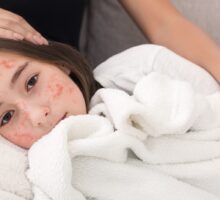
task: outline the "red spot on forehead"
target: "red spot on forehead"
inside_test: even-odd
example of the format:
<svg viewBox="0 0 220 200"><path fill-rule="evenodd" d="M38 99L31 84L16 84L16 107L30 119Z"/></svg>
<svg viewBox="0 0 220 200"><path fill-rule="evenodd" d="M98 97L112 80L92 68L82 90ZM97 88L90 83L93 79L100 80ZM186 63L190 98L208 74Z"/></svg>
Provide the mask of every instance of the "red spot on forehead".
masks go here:
<svg viewBox="0 0 220 200"><path fill-rule="evenodd" d="M13 66L14 62L13 60L0 60L0 66L2 66L8 69L12 68L14 65Z"/></svg>

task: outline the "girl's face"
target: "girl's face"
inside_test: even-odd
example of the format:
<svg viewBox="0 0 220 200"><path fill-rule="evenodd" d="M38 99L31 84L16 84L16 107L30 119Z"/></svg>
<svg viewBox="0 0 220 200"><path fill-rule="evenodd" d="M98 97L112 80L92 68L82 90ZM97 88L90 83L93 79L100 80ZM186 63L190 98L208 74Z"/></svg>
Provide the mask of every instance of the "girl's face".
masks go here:
<svg viewBox="0 0 220 200"><path fill-rule="evenodd" d="M68 116L73 115L86 114L86 105L82 93L76 84L69 78L67 70L63 70L53 65L18 55L0 52L0 134L13 143L24 148L30 148L33 143L46 134L59 122Z"/></svg>

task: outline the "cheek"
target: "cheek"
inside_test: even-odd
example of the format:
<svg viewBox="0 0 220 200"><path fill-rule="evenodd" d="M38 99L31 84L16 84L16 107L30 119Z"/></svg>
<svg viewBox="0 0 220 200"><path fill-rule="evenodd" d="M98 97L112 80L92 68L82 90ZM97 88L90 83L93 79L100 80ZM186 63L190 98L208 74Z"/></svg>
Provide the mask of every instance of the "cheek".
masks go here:
<svg viewBox="0 0 220 200"><path fill-rule="evenodd" d="M14 139L18 141L18 140L21 141L26 141L28 142L34 140L35 137L34 136L32 133L25 130L19 129L20 130L16 130L13 134L14 135L12 135Z"/></svg>
<svg viewBox="0 0 220 200"><path fill-rule="evenodd" d="M55 88L53 92L53 98L56 98L62 95L63 93L64 85L60 83L56 83Z"/></svg>
<svg viewBox="0 0 220 200"><path fill-rule="evenodd" d="M79 88L75 85L71 86L68 88L68 95L70 99L71 97L71 101L75 102L76 103L80 103L80 104L84 102L84 98Z"/></svg>
<svg viewBox="0 0 220 200"><path fill-rule="evenodd" d="M74 95L75 89L73 86L69 86L68 89L68 93L70 96Z"/></svg>
<svg viewBox="0 0 220 200"><path fill-rule="evenodd" d="M10 138L8 138L9 140L10 141L19 146L26 148L30 145L37 140L37 134L33 134L33 130L28 129L27 124L24 123L28 120L28 115L29 114L25 113L23 118L21 119L20 119L19 123L16 124L16 126L11 133L8 134Z"/></svg>
<svg viewBox="0 0 220 200"><path fill-rule="evenodd" d="M74 104L73 105L69 107L72 107L74 109L74 113L77 114L86 114L87 112L85 100L83 95L81 91L78 87L77 85L73 85L69 87L68 87L67 91L68 95L68 101L70 104Z"/></svg>
<svg viewBox="0 0 220 200"><path fill-rule="evenodd" d="M13 131L7 132L6 134L2 134L2 136L6 138L8 140L14 144L19 146L23 148L29 148L38 138L35 137L31 132L24 130L15 130Z"/></svg>
<svg viewBox="0 0 220 200"><path fill-rule="evenodd" d="M49 79L44 90L39 94L47 98L47 102L51 104L51 105L55 103L56 101L57 105L64 106L63 102L65 102L66 103L64 107L67 106L71 107L75 107L74 113L80 113L78 114L84 113L82 114L86 113L85 103L84 98L80 90L76 84L71 80L62 78L62 75L60 78L58 75L54 75ZM73 105L78 105L76 106Z"/></svg>
<svg viewBox="0 0 220 200"><path fill-rule="evenodd" d="M48 96L49 95L51 100L55 100L61 96L62 96L64 92L65 84L55 76L52 76L54 77L50 79L47 85L47 87L45 91L45 94L46 92Z"/></svg>
<svg viewBox="0 0 220 200"><path fill-rule="evenodd" d="M48 96L49 101L55 101L60 99L61 98L65 98L69 99L70 98L74 99L73 97L75 94L77 89L75 85L74 85L72 81L60 79L57 75L53 75L55 76L50 76L53 78L50 78L47 84L46 88L42 93L42 95L44 95Z"/></svg>
<svg viewBox="0 0 220 200"><path fill-rule="evenodd" d="M4 137L8 140L14 144L15 144L23 148L27 148L32 147L30 146L42 136L39 134L33 134L33 130L30 130L27 125L26 122L28 118L28 113L25 113L23 116L16 125L12 125L9 130L5 130L5 133L1 135Z"/></svg>

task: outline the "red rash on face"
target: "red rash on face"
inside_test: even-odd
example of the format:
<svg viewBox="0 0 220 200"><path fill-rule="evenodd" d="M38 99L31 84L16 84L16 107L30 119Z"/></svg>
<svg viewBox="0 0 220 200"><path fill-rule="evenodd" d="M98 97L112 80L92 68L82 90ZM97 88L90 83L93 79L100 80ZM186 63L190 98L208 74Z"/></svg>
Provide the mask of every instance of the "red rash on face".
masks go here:
<svg viewBox="0 0 220 200"><path fill-rule="evenodd" d="M62 94L63 90L63 86L61 84L57 83L56 86L56 90L54 95L53 96L54 98L60 96Z"/></svg>
<svg viewBox="0 0 220 200"><path fill-rule="evenodd" d="M64 88L64 84L59 82L60 81L53 81L55 80L51 81L53 83L49 83L48 86L48 93L49 91L52 95L53 100L54 99L60 96L63 92ZM55 78L56 77L52 78L55 79Z"/></svg>
<svg viewBox="0 0 220 200"><path fill-rule="evenodd" d="M14 61L10 60L2 60L1 62L0 60L0 65L1 65L8 69L12 68L14 65L13 66Z"/></svg>

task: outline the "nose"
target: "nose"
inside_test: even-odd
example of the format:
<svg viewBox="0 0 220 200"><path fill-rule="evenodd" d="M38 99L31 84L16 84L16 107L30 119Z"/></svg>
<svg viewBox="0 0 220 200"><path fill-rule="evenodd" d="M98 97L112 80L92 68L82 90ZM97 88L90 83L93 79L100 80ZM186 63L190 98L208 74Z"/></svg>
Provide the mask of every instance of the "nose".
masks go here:
<svg viewBox="0 0 220 200"><path fill-rule="evenodd" d="M24 116L25 120L29 120L34 127L44 126L48 126L50 124L49 121L49 115L51 111L49 107L50 106L42 105L35 105L28 103L24 102L20 102L18 106L19 106Z"/></svg>

